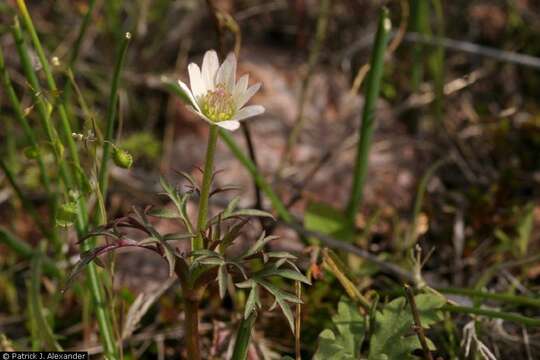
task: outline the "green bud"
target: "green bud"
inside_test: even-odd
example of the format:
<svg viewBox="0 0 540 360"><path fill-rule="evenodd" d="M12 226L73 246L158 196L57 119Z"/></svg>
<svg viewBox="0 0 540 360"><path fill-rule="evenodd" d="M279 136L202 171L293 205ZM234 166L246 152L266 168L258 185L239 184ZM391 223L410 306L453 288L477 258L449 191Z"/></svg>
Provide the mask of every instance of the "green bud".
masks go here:
<svg viewBox="0 0 540 360"><path fill-rule="evenodd" d="M29 146L24 149L24 155L29 159L37 159L39 155L38 149L37 148L33 146Z"/></svg>
<svg viewBox="0 0 540 360"><path fill-rule="evenodd" d="M56 219L56 225L63 227L67 227L73 224L76 219L78 211L76 202L72 201L67 203L61 204L58 209Z"/></svg>
<svg viewBox="0 0 540 360"><path fill-rule="evenodd" d="M122 168L128 169L132 167L133 163L133 158L131 154L130 154L126 151L122 149L115 147L113 151L113 160L116 165Z"/></svg>

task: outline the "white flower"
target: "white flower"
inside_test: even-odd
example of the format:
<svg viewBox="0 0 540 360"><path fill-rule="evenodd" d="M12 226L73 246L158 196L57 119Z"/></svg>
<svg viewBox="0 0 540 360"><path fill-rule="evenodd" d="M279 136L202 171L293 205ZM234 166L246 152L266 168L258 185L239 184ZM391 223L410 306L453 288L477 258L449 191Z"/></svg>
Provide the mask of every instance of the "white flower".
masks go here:
<svg viewBox="0 0 540 360"><path fill-rule="evenodd" d="M191 63L188 67L191 89L186 84L179 80L178 82L185 99L189 101L188 108L197 115L209 123L217 125L228 130L235 130L239 128L241 120L261 114L265 111L264 107L259 105L244 106L249 100L260 88L260 83L248 87L248 75L243 75L236 83L236 73L237 61L234 54L230 53L220 67L217 54L213 49L205 53L201 70L197 64Z"/></svg>

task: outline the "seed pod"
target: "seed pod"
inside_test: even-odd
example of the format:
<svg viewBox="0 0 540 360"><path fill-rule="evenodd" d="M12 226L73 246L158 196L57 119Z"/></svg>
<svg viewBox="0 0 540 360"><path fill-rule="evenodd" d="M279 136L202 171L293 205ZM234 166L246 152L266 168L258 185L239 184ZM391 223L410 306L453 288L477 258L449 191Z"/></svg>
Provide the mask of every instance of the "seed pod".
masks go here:
<svg viewBox="0 0 540 360"><path fill-rule="evenodd" d="M133 163L133 158L131 154L130 154L126 151L122 149L115 147L113 151L113 160L116 165L122 168L128 169L132 167Z"/></svg>

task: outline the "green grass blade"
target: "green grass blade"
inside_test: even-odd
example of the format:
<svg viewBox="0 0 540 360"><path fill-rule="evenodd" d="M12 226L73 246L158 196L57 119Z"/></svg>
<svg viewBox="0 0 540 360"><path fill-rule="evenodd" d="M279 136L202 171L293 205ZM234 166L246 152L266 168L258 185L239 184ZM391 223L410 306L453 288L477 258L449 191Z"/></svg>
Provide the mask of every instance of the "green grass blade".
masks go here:
<svg viewBox="0 0 540 360"><path fill-rule="evenodd" d="M73 45L72 51L70 55L69 62L69 68L73 69L78 59L79 53L80 53L80 49L88 28L90 24L94 10L96 0L88 0L88 8L86 13L81 24L77 38Z"/></svg>
<svg viewBox="0 0 540 360"><path fill-rule="evenodd" d="M365 102L363 111L358 144L356 158L352 188L346 213L350 223L354 225L354 220L363 196L363 189L367 175L368 159L374 130L376 102L379 96L381 82L384 66L384 57L389 38L391 27L391 23L388 14L388 10L384 8L380 12L378 27L372 52L370 67L365 90Z"/></svg>
<svg viewBox="0 0 540 360"><path fill-rule="evenodd" d="M422 34L427 36L430 35L429 16L429 2L425 0L411 0L411 17L410 30L415 33ZM412 58L413 62L411 72L412 91L417 92L421 83L424 75L423 73L424 65L424 47L421 43L416 43L413 48Z"/></svg>
<svg viewBox="0 0 540 360"><path fill-rule="evenodd" d="M443 306L442 310L445 311L483 316L494 319L500 319L517 323L521 324L527 327L540 327L540 319L536 318L533 318L514 313L503 312L498 310L490 309L479 308L460 306L452 305L446 304L448 305Z"/></svg>
<svg viewBox="0 0 540 360"><path fill-rule="evenodd" d="M0 75L2 79L2 84L5 92L15 114L16 119L22 127L29 144L35 148L38 163L43 184L48 194L51 190L50 179L46 170L41 152L33 130L30 126L23 112L22 107L13 87L9 74L6 68L3 53L0 47Z"/></svg>
<svg viewBox="0 0 540 360"><path fill-rule="evenodd" d="M420 214L425 194L429 180L431 179L433 175L441 166L445 164L446 160L444 159L438 161L428 168L428 169L422 178L419 184L414 204L413 212L413 216L412 223L408 231L407 236L405 240L405 248L409 248L413 246L416 242L417 238L416 231L418 223L418 218Z"/></svg>
<svg viewBox="0 0 540 360"><path fill-rule="evenodd" d="M34 252L31 263L31 275L29 291L29 306L31 317L31 321L35 321L38 331L36 332L42 345L40 350L59 351L64 351L58 343L48 321L47 321L42 302L40 289L41 285L43 259L42 248L38 251Z"/></svg>
<svg viewBox="0 0 540 360"><path fill-rule="evenodd" d="M17 0L17 4L21 15L22 22L29 35L43 70L49 90L53 94L59 94L58 88L50 67L49 62L46 57L40 40L38 36L27 8L24 0ZM62 132L62 136L63 140L67 145L73 165L73 172L76 184L81 190L82 178L81 180L82 173L78 171L80 164L79 156L77 146L72 136L72 130L65 106L62 102L58 102L57 106L60 119L60 128ZM87 217L85 203L81 204L81 216ZM81 197L82 203L85 199Z"/></svg>
<svg viewBox="0 0 540 360"><path fill-rule="evenodd" d="M112 329L111 318L99 276L96 266L92 263L87 268L87 272L94 305L103 345L105 353L108 358L114 359L118 358L117 346L116 346ZM73 166L74 178L65 163L57 154L57 159L66 190L73 189L82 190L82 176L86 176L78 170L81 168L79 159L78 150L72 135L71 126L64 104L60 102L58 105L58 111L60 119L60 123L64 141L68 144L68 148L70 153ZM54 94L58 94L58 89L46 58L40 41L38 37L24 0L16 0L21 14L23 23L31 38L46 77L49 90ZM83 192L79 191L77 219L76 224L77 232L79 236L86 233L88 225L88 212L86 206L86 200ZM33 69L30 62L23 66L27 73L32 73ZM82 247L83 251L89 250L92 246L92 242L86 242ZM54 144L58 139L54 134L48 131L51 142ZM41 114L45 115L45 119L51 131L50 120L47 114ZM19 28L19 42L22 42L22 35ZM39 87L36 76L33 86Z"/></svg>
<svg viewBox="0 0 540 360"><path fill-rule="evenodd" d="M444 16L442 4L441 0L433 0L433 5L435 14L436 22L437 45L428 59L429 67L433 78L434 84L435 99L434 104L435 118L438 124L442 122L444 107L444 89L445 59L444 61L445 51L442 42L445 33Z"/></svg>
<svg viewBox="0 0 540 360"><path fill-rule="evenodd" d="M0 244L4 245L26 260L31 260L34 254L34 250L25 242L18 238L8 230L0 226ZM49 275L53 276L57 278L61 278L62 274L56 265L52 260L48 258L43 258L43 270Z"/></svg>
<svg viewBox="0 0 540 360"><path fill-rule="evenodd" d="M114 71L112 80L107 114L106 131L104 135L103 151L99 176L99 188L103 198L106 198L108 179L108 162L110 158L111 144L114 140L114 132L116 120L116 114L118 99L118 86L129 42L131 35L128 31L124 37L120 46Z"/></svg>

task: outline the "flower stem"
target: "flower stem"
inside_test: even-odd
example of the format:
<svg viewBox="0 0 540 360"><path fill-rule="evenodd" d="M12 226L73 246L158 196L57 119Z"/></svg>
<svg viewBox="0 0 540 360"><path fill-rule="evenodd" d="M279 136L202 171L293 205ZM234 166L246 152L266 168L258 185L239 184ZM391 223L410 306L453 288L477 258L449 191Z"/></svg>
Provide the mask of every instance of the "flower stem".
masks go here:
<svg viewBox="0 0 540 360"><path fill-rule="evenodd" d="M232 357L232 360L243 360L247 359L248 350L253 329L257 315L256 312L252 312L247 319L243 318L240 324L237 334L236 340Z"/></svg>
<svg viewBox="0 0 540 360"><path fill-rule="evenodd" d="M211 185L213 174L213 164L218 134L218 127L215 125L211 125L210 130L205 161L202 186L200 194L199 206L198 210L197 231L196 237L192 241L192 251L203 249L204 246L203 241L202 232L206 226L208 211L208 204Z"/></svg>
<svg viewBox="0 0 540 360"><path fill-rule="evenodd" d="M199 321L198 316L198 309L199 303L198 299L192 299L188 296L184 296L185 330L185 339L188 358L191 360L201 360L199 341L198 324Z"/></svg>

